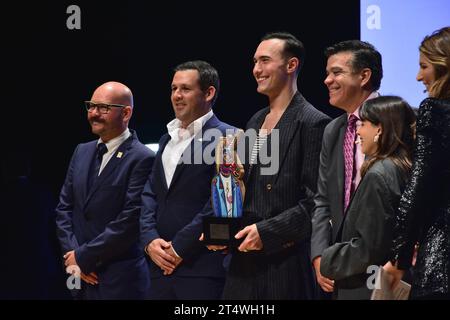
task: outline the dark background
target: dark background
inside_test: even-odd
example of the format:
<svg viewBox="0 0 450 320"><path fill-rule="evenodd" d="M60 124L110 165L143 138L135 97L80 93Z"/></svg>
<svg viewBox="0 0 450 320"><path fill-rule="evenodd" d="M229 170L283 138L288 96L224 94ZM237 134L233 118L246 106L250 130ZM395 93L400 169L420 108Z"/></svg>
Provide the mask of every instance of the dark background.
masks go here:
<svg viewBox="0 0 450 320"><path fill-rule="evenodd" d="M7 21L2 29L5 60L7 89L2 94L8 101L3 107L3 121L6 125L5 138L15 144L19 140L30 152L33 175L46 183L56 195L61 187L71 154L78 143L93 139L82 102L89 99L94 89L102 83L111 80L123 82L133 90L135 101L135 108L130 127L136 129L140 140L145 143L157 142L166 129L165 125L174 117L170 101L170 86L173 67L179 63L194 59L205 59L218 69L221 79L221 91L214 110L221 120L242 128L251 116L268 102L256 92L256 84L252 75L253 55L261 37L268 31L287 31L293 33L304 43L307 52L305 66L299 77L299 89L308 100L319 109L334 117L339 111L328 105L327 89L323 83L326 63L323 52L327 46L342 40L359 38L359 1L309 1L307 6L301 1L279 1L270 2L193 2L170 2L150 5L140 1L117 2L77 1L40 2L36 4L15 4L13 8L2 12ZM78 4L81 9L81 30L68 30L66 26L66 8L71 4Z"/></svg>
<svg viewBox="0 0 450 320"><path fill-rule="evenodd" d="M342 40L359 39L359 1L289 1L186 1L182 2L168 1L159 2L141 1L39 1L35 3L16 2L1 11L2 67L2 133L3 138L2 165L7 170L16 166L29 166L28 175L38 190L45 190L56 200L63 182L70 158L76 145L96 138L90 131L83 104L98 85L111 80L119 81L129 86L134 93L135 107L130 127L136 130L141 141L145 143L157 142L166 129L166 124L174 118L170 100L170 87L173 67L182 62L195 59L206 60L218 69L221 79L221 91L213 112L222 120L238 127L244 127L251 115L267 104L267 100L256 92L256 84L252 75L253 55L261 37L268 31L288 31L297 36L304 44L307 50L305 65L299 77L299 89L308 100L319 109L333 117L339 114L338 110L328 105L328 95L324 83L326 62L322 52L326 47ZM67 6L77 4L81 9L81 30L70 30L66 28ZM1 188L11 189L7 181Z"/></svg>

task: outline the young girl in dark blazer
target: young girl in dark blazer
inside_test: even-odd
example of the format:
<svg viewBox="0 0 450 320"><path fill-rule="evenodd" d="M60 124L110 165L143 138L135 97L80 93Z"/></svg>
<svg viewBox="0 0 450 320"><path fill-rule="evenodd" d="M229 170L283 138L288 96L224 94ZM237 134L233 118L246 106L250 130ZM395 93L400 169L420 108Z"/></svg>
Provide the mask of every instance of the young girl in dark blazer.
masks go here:
<svg viewBox="0 0 450 320"><path fill-rule="evenodd" d="M361 170L362 179L351 200L342 223L338 228L338 241L323 252L321 263L321 274L335 281L334 299L369 299L371 291L368 277L374 272L368 267L382 265L388 262L392 237L393 221L401 196L409 176L411 164L411 152L414 134L415 115L408 103L398 97L390 96L382 96L365 102L360 110L361 122L357 130L362 150L366 157Z"/></svg>

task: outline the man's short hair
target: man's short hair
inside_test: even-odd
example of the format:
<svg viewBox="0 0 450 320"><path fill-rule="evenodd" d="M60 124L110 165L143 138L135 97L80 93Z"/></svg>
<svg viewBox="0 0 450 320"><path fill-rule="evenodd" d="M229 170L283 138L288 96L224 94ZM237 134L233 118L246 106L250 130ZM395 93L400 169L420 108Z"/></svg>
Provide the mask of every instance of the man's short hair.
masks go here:
<svg viewBox="0 0 450 320"><path fill-rule="evenodd" d="M346 40L329 47L325 51L325 55L327 59L331 56L343 52L351 52L353 56L351 60L351 67L354 72L358 72L365 68L369 68L371 70L372 74L369 82L372 90L377 90L380 88L381 80L383 76L382 61L382 56L371 43L358 40Z"/></svg>
<svg viewBox="0 0 450 320"><path fill-rule="evenodd" d="M299 66L297 70L297 75L303 66L306 53L303 43L299 40L293 35L287 32L270 32L265 35L261 38L261 42L272 39L279 39L284 41L284 46L282 54L285 59L289 59L293 57L298 58L299 62Z"/></svg>
<svg viewBox="0 0 450 320"><path fill-rule="evenodd" d="M218 71L208 63L200 60L190 61L177 65L174 69L174 73L179 71L192 70L197 70L199 74L199 84L202 91L205 92L212 85L216 90L214 97L212 101L211 106L213 106L217 99L219 93L220 87L220 82L219 78Z"/></svg>

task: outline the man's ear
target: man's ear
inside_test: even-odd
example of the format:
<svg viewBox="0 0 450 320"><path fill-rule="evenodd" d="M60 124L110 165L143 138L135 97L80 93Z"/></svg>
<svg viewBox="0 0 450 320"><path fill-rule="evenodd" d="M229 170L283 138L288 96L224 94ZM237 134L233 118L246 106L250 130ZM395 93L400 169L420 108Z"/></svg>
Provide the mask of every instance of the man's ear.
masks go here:
<svg viewBox="0 0 450 320"><path fill-rule="evenodd" d="M208 102L212 102L213 98L214 99L216 92L216 88L212 86L210 86L206 91L205 95L207 103Z"/></svg>
<svg viewBox="0 0 450 320"><path fill-rule="evenodd" d="M294 73L298 70L300 63L299 59L296 57L291 57L288 61L287 68L287 72L290 73Z"/></svg>
<svg viewBox="0 0 450 320"><path fill-rule="evenodd" d="M130 119L132 115L133 110L131 106L127 106L123 108L123 120L124 122L128 122Z"/></svg>
<svg viewBox="0 0 450 320"><path fill-rule="evenodd" d="M367 68L363 68L360 73L361 81L361 88L366 87L369 82L371 78L372 73L371 69Z"/></svg>

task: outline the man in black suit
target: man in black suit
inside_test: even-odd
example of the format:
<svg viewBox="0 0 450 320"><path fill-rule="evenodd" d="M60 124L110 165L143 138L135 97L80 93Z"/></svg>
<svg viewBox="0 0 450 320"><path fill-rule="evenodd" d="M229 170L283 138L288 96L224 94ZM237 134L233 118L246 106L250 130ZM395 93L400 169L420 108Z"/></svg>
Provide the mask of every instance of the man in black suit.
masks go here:
<svg viewBox="0 0 450 320"><path fill-rule="evenodd" d="M333 292L333 281L321 275L320 268L321 255L324 250L336 241L336 236L350 200L360 180L360 168L364 158L359 145L355 143L357 123L359 119L359 109L363 102L379 95L377 91L379 89L382 76L382 59L380 54L371 44L357 40L342 41L326 49L325 54L328 60L326 70L327 76L324 82L329 91L329 100L330 104L345 111L345 113L328 124L324 133L320 158L319 177L312 218L311 255L316 274L317 281L324 292ZM347 153L347 158L343 155Z"/></svg>
<svg viewBox="0 0 450 320"><path fill-rule="evenodd" d="M214 214L211 205L211 182L215 173L214 156L213 151L219 137L234 132L234 128L218 120L212 110L219 91L219 77L215 68L203 61L190 61L177 66L173 78L171 99L176 118L167 124L168 132L159 140L159 148L152 173L142 195L143 205L141 220L141 238L143 249L150 258L151 292L150 299L220 299L223 290L225 271L223 267L223 255L219 252L209 251L199 240L202 230L202 218Z"/></svg>
<svg viewBox="0 0 450 320"><path fill-rule="evenodd" d="M269 97L269 106L257 112L247 124L247 130L254 130L258 135L257 142L250 147L246 160L246 191L244 203L244 218L256 221L242 229L235 237L243 239L237 251L232 253L224 291L224 299L309 299L313 297L315 283L310 258L310 234L311 230L310 215L313 205L313 197L316 190L320 147L323 131L329 121L328 117L313 107L301 94L297 88L297 80L304 58L304 46L298 39L289 33L270 33L263 37L254 55L254 63L253 74L257 82L257 91ZM264 171L272 164L264 165L262 150L275 150L280 163L273 172Z"/></svg>

